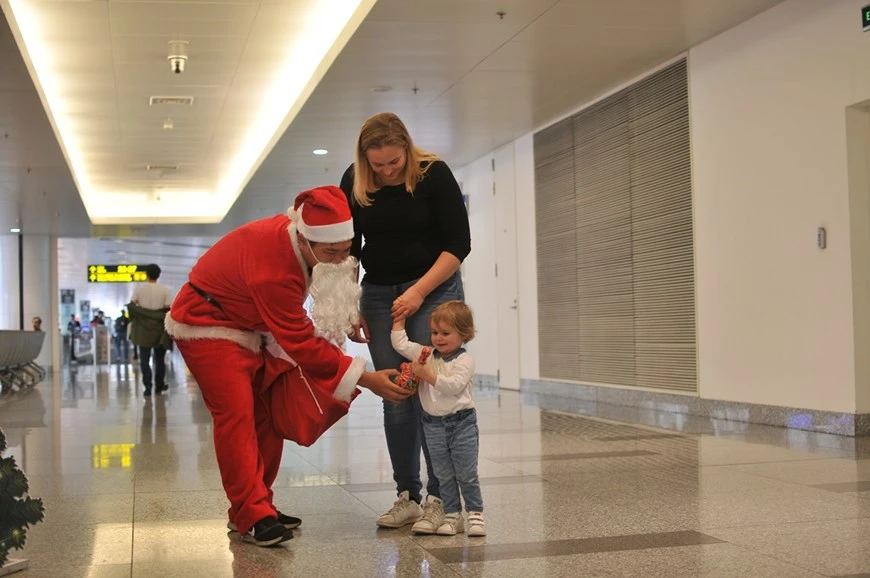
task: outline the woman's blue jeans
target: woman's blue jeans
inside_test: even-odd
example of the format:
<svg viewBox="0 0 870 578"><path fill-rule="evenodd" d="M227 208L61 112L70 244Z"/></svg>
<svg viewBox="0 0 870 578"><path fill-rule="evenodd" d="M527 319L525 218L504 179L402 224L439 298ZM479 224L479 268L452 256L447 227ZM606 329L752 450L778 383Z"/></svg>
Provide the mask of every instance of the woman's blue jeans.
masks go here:
<svg viewBox="0 0 870 578"><path fill-rule="evenodd" d="M421 502L420 454L422 450L426 460L428 477L427 494L440 498L438 479L434 473L422 430L421 416L422 412L418 395L413 395L397 403L384 400L384 429L398 494L406 490L413 501ZM399 285L379 285L363 282L360 308L369 330L369 349L375 369L398 369L405 359L393 349L390 338L392 327L391 309L394 301L417 281L413 280ZM429 294L418 311L406 321L406 330L410 339L421 344L431 344L431 333L428 320L431 313L439 304L451 300L464 300L464 292L460 275L458 270L454 275Z"/></svg>

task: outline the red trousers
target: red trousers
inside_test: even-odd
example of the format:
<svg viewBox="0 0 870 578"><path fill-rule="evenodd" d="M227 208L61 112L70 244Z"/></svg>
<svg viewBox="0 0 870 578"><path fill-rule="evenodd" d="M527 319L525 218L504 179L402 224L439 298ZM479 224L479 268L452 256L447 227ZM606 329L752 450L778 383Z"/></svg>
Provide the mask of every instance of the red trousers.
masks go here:
<svg viewBox="0 0 870 578"><path fill-rule="evenodd" d="M282 456L284 440L273 428L268 409L259 394L264 376L264 352L255 353L229 340L217 339L176 340L177 346L202 393L205 404L213 416L215 449L223 486L231 505L228 511L229 520L235 523L240 533L245 533L258 521L269 516L276 516L271 487L277 476Z"/></svg>

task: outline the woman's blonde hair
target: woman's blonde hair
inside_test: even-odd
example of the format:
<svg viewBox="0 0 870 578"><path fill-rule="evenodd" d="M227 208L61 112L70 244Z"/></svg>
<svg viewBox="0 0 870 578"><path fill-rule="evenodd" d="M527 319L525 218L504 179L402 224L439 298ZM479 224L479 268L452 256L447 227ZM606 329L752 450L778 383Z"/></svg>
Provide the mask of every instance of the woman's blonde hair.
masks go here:
<svg viewBox="0 0 870 578"><path fill-rule="evenodd" d="M365 154L371 148L379 149L385 146L393 146L401 148L405 151L406 159L404 171L405 186L408 193L413 193L418 183L426 173L433 162L440 159L437 155L415 146L403 122L394 113L384 112L371 117L362 125L356 146L354 165L354 182L353 195L356 202L361 206L370 206L372 202L370 195L382 187L376 183L375 175Z"/></svg>
<svg viewBox="0 0 870 578"><path fill-rule="evenodd" d="M474 338L476 331L474 325L473 316L471 310L464 302L456 300L450 300L439 305L434 309L429 318L430 325L440 324L455 329L461 338L463 342L468 342Z"/></svg>

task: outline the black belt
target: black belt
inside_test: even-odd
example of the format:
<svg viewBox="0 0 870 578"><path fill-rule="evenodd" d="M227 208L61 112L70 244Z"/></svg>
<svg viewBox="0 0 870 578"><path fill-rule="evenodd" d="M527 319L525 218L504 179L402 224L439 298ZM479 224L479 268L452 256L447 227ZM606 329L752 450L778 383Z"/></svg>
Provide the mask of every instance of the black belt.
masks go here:
<svg viewBox="0 0 870 578"><path fill-rule="evenodd" d="M222 311L223 309L219 302L215 299L209 294L199 288L191 282L188 282L191 288L201 296L209 303L216 307Z"/></svg>

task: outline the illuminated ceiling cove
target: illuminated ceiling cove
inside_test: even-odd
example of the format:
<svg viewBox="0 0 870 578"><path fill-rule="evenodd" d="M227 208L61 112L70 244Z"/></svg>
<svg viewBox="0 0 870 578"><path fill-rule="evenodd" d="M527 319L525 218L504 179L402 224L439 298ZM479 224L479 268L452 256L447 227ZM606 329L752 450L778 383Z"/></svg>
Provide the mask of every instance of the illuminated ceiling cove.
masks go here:
<svg viewBox="0 0 870 578"><path fill-rule="evenodd" d="M259 0L155 2L151 0L137 1L0 0L2 6L62 149L91 222L95 224L176 223L215 223L220 222L377 0Z"/></svg>

